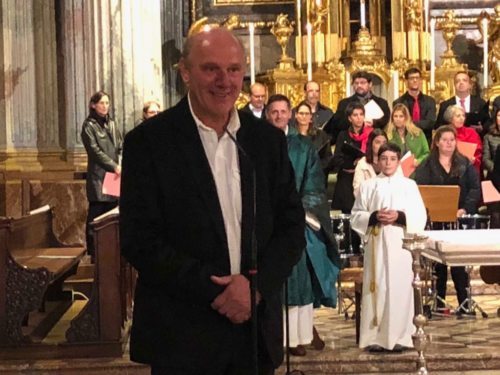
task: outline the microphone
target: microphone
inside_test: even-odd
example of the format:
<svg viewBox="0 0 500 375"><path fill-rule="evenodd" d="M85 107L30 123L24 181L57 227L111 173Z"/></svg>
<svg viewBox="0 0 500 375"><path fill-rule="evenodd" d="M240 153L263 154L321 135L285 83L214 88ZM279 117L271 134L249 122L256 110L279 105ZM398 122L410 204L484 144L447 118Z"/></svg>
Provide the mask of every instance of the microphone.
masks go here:
<svg viewBox="0 0 500 375"><path fill-rule="evenodd" d="M234 135L229 132L226 127L224 131L236 146L240 153L247 161L251 167L252 175L252 193L253 223L251 233L251 249L250 266L248 271L250 282L251 302L252 352L252 360L255 375L259 375L258 364L258 325L256 291L257 293L257 279L258 275L257 266L257 248L256 225L256 172L255 165L252 159L239 142Z"/></svg>

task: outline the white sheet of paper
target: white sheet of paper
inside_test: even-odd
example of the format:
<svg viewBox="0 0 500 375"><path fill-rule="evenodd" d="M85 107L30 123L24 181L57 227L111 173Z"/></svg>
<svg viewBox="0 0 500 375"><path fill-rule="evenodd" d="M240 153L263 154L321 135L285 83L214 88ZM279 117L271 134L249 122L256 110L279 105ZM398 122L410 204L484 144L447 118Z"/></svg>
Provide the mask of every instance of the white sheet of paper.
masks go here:
<svg viewBox="0 0 500 375"><path fill-rule="evenodd" d="M365 118L368 120L376 120L382 118L384 115L384 113L380 106L373 100L373 99L364 105L365 111Z"/></svg>

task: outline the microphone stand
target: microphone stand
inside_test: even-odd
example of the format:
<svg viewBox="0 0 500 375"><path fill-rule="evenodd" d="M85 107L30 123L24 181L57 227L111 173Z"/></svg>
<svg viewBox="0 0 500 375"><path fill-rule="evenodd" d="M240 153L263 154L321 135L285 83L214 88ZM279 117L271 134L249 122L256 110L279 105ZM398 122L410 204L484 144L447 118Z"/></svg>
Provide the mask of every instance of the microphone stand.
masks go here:
<svg viewBox="0 0 500 375"><path fill-rule="evenodd" d="M258 280L257 261L257 248L256 225L256 171L255 166L252 160L234 136L225 128L224 130L244 157L246 158L250 165L252 170L252 195L253 221L251 237L251 248L250 267L248 271L250 282L251 312L251 326L252 348L252 363L254 375L259 375L258 356L258 327L257 304L257 284Z"/></svg>

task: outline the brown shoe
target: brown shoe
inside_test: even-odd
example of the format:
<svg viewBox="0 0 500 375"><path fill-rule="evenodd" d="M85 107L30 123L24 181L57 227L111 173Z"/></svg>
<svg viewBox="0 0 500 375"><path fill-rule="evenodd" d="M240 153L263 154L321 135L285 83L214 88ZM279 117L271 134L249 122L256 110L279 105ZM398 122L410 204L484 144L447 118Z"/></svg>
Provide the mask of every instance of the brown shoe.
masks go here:
<svg viewBox="0 0 500 375"><path fill-rule="evenodd" d="M303 345L299 345L296 347L290 347L289 349L289 353L294 356L305 356L307 353L305 348Z"/></svg>
<svg viewBox="0 0 500 375"><path fill-rule="evenodd" d="M321 339L315 327L313 325L313 339L311 343L311 344L315 350L319 350L320 351L324 349L325 348L325 344L324 340Z"/></svg>

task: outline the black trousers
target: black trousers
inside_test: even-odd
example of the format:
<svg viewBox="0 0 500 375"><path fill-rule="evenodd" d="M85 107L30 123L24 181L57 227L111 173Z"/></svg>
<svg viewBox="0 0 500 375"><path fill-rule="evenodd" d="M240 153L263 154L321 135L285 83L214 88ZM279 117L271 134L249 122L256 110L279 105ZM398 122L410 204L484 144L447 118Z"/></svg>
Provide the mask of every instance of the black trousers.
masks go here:
<svg viewBox="0 0 500 375"><path fill-rule="evenodd" d="M456 292L459 306L467 297L467 293L466 289L469 283L468 276L465 270L465 267L450 267L451 274L454 284ZM446 294L446 285L448 277L448 267L442 264L436 264L435 269L435 273L437 277L436 286L438 296L445 300ZM438 300L437 307L444 307L444 304Z"/></svg>
<svg viewBox="0 0 500 375"><path fill-rule="evenodd" d="M119 202L115 201L113 202L89 202L88 213L86 221L86 239L87 253L94 259L95 255L95 251L93 234L89 224L97 217L109 211L117 206Z"/></svg>

